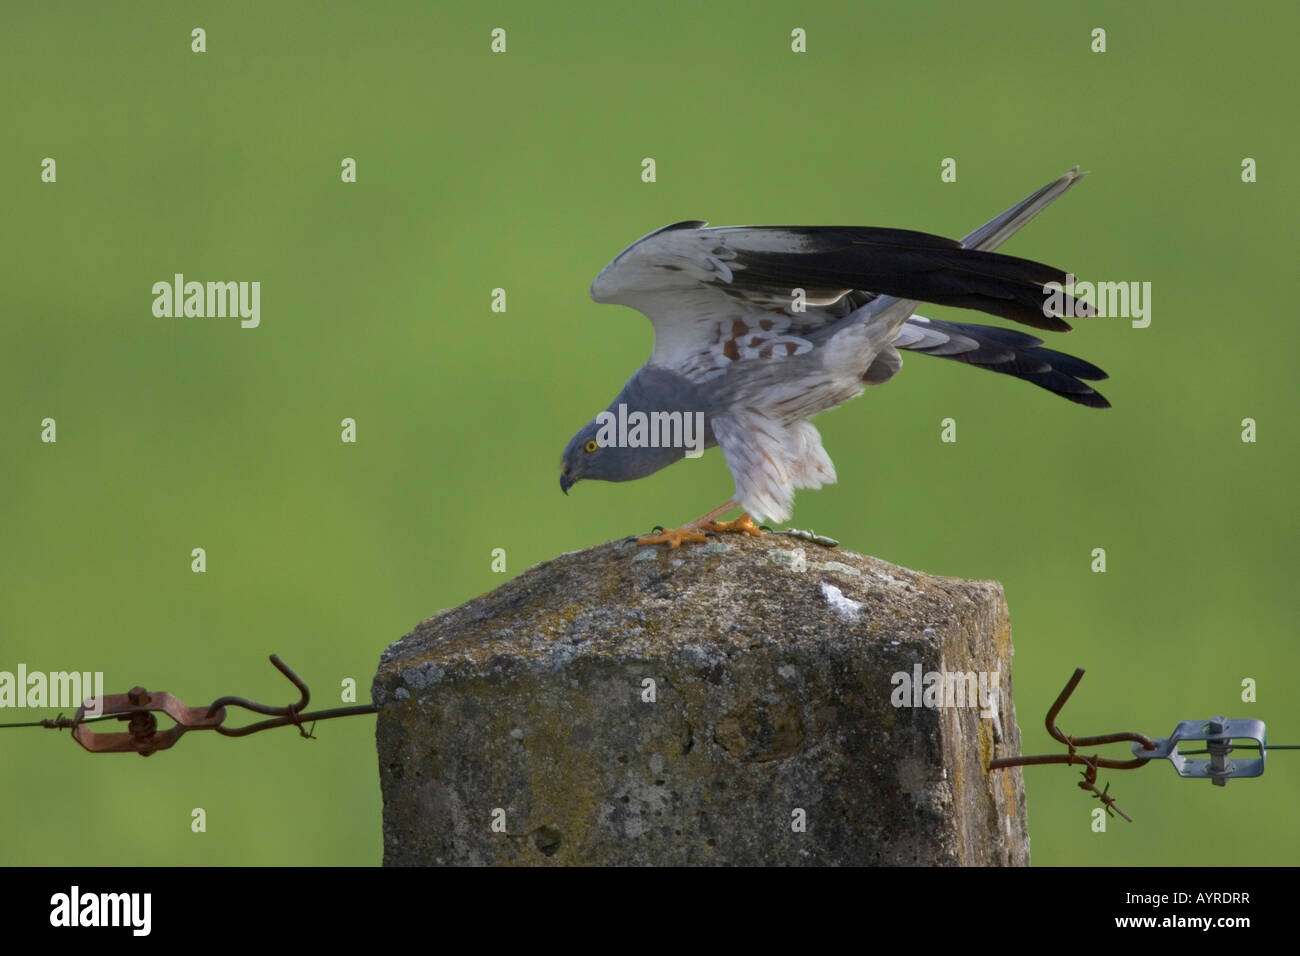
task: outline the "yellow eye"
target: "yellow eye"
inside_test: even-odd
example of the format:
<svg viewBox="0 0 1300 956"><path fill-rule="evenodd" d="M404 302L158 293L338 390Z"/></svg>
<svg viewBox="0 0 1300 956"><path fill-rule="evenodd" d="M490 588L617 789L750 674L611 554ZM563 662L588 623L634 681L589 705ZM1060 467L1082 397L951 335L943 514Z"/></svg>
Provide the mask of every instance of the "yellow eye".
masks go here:
<svg viewBox="0 0 1300 956"><path fill-rule="evenodd" d="M598 445L597 441L593 439L589 439L584 446L584 451L587 453L592 453L597 449Z"/></svg>

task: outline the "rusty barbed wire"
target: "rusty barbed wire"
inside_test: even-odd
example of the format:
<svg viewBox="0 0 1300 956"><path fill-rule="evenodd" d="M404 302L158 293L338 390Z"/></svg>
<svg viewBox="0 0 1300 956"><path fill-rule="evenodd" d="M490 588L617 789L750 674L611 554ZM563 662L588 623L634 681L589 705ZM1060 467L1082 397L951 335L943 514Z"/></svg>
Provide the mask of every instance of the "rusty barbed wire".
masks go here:
<svg viewBox="0 0 1300 956"><path fill-rule="evenodd" d="M1052 764L1085 765L1084 780L1077 785L1096 796L1106 808L1107 814L1117 813L1129 822L1134 822L1117 804L1115 798L1108 793L1109 785L1099 790L1096 785L1099 768L1123 770L1135 769L1147 765L1150 759L1140 758L1121 761L1098 756L1086 757L1078 754L1076 749L1122 742L1139 743L1146 751L1156 751L1157 745L1148 736L1133 732L1125 732L1076 738L1064 733L1057 724L1057 718L1084 675L1084 668L1076 668L1072 676L1047 712L1045 723L1049 735L1067 746L1067 753L996 758L990 761L988 767L990 771L1012 767Z"/></svg>
<svg viewBox="0 0 1300 956"><path fill-rule="evenodd" d="M310 699L310 688L277 654L271 654L268 659L299 691L299 701L283 706L264 705L240 696L221 696L206 707L188 707L178 698L167 692L150 692L138 685L126 693L87 699L71 718L60 716L37 721L2 725L0 727L43 727L51 729L70 729L72 738L91 753L135 752L145 756L170 748L186 733L197 730L212 730L227 737L240 737L283 726L295 726L303 738L313 738L314 723L323 720L378 713L375 704L360 705L305 712ZM227 708L239 707L271 718L239 727L226 727ZM129 729L124 733L95 733L88 725L110 719L126 722ZM174 726L160 732L156 715L161 711L176 721ZM87 718L88 705L100 715ZM312 729L303 728L306 722L312 722Z"/></svg>
<svg viewBox="0 0 1300 956"><path fill-rule="evenodd" d="M1124 732L1084 737L1069 736L1057 726L1057 718L1085 674L1083 667L1076 670L1047 712L1045 723L1048 734L1068 747L1065 754L1026 755L991 759L987 767L991 771L1013 767L1053 764L1084 765L1083 780L1076 785L1100 799L1108 815L1117 813L1129 822L1134 822L1118 805L1109 791L1109 782L1101 790L1096 786L1099 769L1128 770L1140 768L1157 759L1169 759L1181 777L1208 777L1215 785L1223 786L1229 778L1262 775L1266 750L1297 750L1298 745L1265 745L1263 722L1253 720L1231 721L1218 717L1205 721L1182 721L1169 738L1152 738L1136 732ZM1078 749L1129 741L1134 759L1120 760L1079 754ZM1228 760L1234 736L1252 739L1257 744L1259 757L1239 764ZM1205 740L1208 747L1203 750L1179 751L1178 740ZM1210 754L1209 761L1189 761L1185 758L1195 754Z"/></svg>

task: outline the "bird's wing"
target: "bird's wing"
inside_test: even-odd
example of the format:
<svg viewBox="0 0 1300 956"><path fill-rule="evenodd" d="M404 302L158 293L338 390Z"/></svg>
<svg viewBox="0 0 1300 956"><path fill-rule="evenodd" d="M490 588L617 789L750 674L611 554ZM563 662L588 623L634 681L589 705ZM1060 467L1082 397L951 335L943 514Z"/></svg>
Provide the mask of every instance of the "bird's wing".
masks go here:
<svg viewBox="0 0 1300 956"><path fill-rule="evenodd" d="M840 318L843 310L822 310L855 290L979 310L1044 329L1069 330L1059 316L1045 314L1045 283L1067 283L1066 272L1037 262L964 247L960 242L925 233L875 227L791 226L707 228L702 221L687 221L662 228L628 247L598 274L590 290L594 301L625 304L647 315L655 329L655 346L650 363L675 368L691 367L701 350L723 342L737 318L747 327L733 335L738 347L750 329L744 318L761 313L790 311L796 289L803 289L809 311L789 315L795 332L805 332ZM1066 296L1059 297L1062 314L1088 315L1088 307ZM785 342L776 348L798 348L797 342Z"/></svg>
<svg viewBox="0 0 1300 956"><path fill-rule="evenodd" d="M915 299L855 289L836 304L835 311L853 317L835 329L834 336L828 343L832 359L851 367L861 354L875 357L865 374L865 384L878 384L889 379L901 366L901 358L891 344L919 304ZM965 236L960 243L970 249L991 253L1087 176L1076 166ZM1075 315L1092 315L1092 309L1079 309L1071 303ZM1055 330L1069 330L1062 322Z"/></svg>
<svg viewBox="0 0 1300 956"><path fill-rule="evenodd" d="M1076 166L1056 179L1039 189L967 235L960 241L963 246L988 252L994 251L1049 206L1088 175ZM856 290L843 299L840 306L847 311L856 310L874 302L872 309L873 314L883 312L890 306L897 304L897 298L890 296L879 296L872 291ZM891 309L894 314L901 310Z"/></svg>

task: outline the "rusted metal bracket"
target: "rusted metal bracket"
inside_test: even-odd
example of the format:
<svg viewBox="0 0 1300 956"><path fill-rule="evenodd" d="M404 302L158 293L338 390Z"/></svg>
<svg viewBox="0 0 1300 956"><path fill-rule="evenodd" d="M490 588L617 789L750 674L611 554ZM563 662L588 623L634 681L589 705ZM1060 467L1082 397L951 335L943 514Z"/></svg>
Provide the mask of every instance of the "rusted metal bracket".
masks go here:
<svg viewBox="0 0 1300 956"><path fill-rule="evenodd" d="M187 731L212 730L225 736L238 737L282 726L296 725L302 737L312 737L311 731L303 728L303 723L348 716L377 713L377 707L372 704L338 708L305 713L311 692L305 682L274 653L269 660L300 692L299 701L283 706L269 706L236 696L220 697L207 707L189 707L172 694L160 691L150 692L138 686L127 693L86 699L72 718L57 717L40 721L40 726L56 729L70 728L72 738L88 751L94 753L134 752L146 756L172 747ZM240 707L272 718L240 727L226 727L227 707ZM93 722L111 718L129 723L127 732L97 733L91 727ZM167 714L176 724L165 730L158 730L158 713ZM87 718L87 710L100 716Z"/></svg>

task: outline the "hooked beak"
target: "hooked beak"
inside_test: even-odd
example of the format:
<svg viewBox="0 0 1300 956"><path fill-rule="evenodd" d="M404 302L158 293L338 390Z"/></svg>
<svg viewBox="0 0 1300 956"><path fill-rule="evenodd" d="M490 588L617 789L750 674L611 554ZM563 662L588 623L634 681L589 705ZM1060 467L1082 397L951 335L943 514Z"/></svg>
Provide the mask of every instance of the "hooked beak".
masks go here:
<svg viewBox="0 0 1300 956"><path fill-rule="evenodd" d="M567 496L569 488L575 483L575 479L571 478L571 476L567 474L561 474L560 479L560 487L563 493Z"/></svg>

